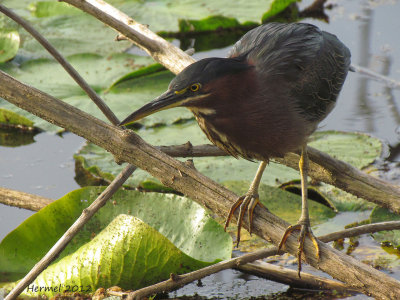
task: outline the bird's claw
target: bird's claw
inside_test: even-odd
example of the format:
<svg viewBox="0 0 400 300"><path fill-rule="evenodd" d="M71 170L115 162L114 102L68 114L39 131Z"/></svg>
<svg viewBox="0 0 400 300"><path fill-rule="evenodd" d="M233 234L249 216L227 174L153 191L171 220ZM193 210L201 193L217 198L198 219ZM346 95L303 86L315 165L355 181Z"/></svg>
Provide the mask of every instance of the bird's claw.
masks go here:
<svg viewBox="0 0 400 300"><path fill-rule="evenodd" d="M302 253L304 253L304 244L306 235L310 238L316 250L316 254L317 260L319 260L320 254L320 250L317 239L316 238L312 232L310 225L308 220L308 222L300 222L297 224L289 226L286 230L282 238L280 244L279 242L278 250L282 250L281 249L286 242L288 238L293 231L299 230L300 232L298 241L299 243L297 254L298 262L298 275L300 279L300 275L302 266L302 262L301 257Z"/></svg>
<svg viewBox="0 0 400 300"><path fill-rule="evenodd" d="M240 241L240 234L244 216L244 215L247 210L248 216L249 230L250 236L252 232L253 216L255 207L258 205L263 208L265 207L259 200L258 194L249 193L245 195L238 198L238 199L231 207L225 223L224 229L225 231L228 226L233 215L238 207L240 207L239 215L237 223L237 248Z"/></svg>

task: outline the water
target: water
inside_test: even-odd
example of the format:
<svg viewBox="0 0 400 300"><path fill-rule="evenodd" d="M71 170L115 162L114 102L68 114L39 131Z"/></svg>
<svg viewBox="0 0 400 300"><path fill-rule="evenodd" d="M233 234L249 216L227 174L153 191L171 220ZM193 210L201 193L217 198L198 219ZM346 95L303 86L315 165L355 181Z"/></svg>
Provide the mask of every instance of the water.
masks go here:
<svg viewBox="0 0 400 300"><path fill-rule="evenodd" d="M400 29L400 2L396 0L371 1L361 0L353 1L337 0L328 2L334 7L326 12L330 17L330 23L312 19L303 20L337 35L352 51L352 64L364 66L395 79L400 80L400 41L397 36ZM61 136L42 133L35 136L35 143L14 148L0 147L0 186L56 199L79 187L74 180L74 166L73 155L84 143L83 139L67 132ZM321 129L367 132L387 142L390 150L390 173L398 174L397 164L400 160L400 145L399 141L400 127L400 91L391 89L380 83L355 73L350 73L339 98L337 107L321 125ZM242 298L277 293L274 297L287 290L287 286L275 283L239 272L227 270L201 280L204 286L200 288L194 283L174 292L170 296L192 295L196 293L201 296L210 297L227 297ZM33 213L26 210L0 205L0 239ZM370 237L361 237L359 249L353 252L354 257L363 258L363 249L378 246ZM339 229L356 218L363 219L361 215L354 216L354 213L342 213L334 219ZM195 54L195 59L211 56L225 56L231 47ZM303 1L299 7L304 8L313 1ZM393 176L389 178L399 184L399 176ZM399 272L395 269L392 275L399 279ZM357 299L363 299L367 296L357 296ZM288 293L281 296L290 297Z"/></svg>

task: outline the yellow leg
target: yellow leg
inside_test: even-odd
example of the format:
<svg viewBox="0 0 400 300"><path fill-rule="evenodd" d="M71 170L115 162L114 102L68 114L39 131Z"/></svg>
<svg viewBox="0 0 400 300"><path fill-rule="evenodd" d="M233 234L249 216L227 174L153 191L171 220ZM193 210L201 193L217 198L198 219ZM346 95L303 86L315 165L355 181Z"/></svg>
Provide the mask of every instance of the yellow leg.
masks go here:
<svg viewBox="0 0 400 300"><path fill-rule="evenodd" d="M311 229L309 215L307 197L307 180L309 164L308 161L307 146L303 145L301 155L299 163L299 167L301 179L302 199L302 209L300 218L297 224L289 226L286 230L282 238L278 248L281 249L286 242L291 233L296 230L300 231L299 239L299 243L297 255L298 259L298 275L300 278L301 266L301 258L304 248L305 235L309 236L313 243L316 250L316 255L318 260L320 251L317 239L314 236Z"/></svg>
<svg viewBox="0 0 400 300"><path fill-rule="evenodd" d="M232 206L226 220L225 225L225 231L232 217L237 208L240 207L239 216L237 223L237 246L239 245L240 239L240 234L244 216L244 215L247 210L248 215L249 231L250 235L252 233L253 213L256 206L258 205L264 208L266 207L259 201L258 190L262 175L266 167L267 163L268 162L264 161L260 163L260 164L255 177L248 191L245 196L240 197Z"/></svg>

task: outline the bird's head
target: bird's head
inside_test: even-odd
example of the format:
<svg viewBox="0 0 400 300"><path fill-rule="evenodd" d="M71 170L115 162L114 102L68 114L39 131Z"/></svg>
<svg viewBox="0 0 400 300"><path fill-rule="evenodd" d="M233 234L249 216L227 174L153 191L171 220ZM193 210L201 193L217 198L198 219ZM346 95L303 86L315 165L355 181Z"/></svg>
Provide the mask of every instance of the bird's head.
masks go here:
<svg viewBox="0 0 400 300"><path fill-rule="evenodd" d="M146 104L131 114L119 124L123 125L134 122L154 113L163 110L175 107L182 106L190 108L202 107L206 101L211 99L225 89L231 89L233 85L225 86L230 82L226 80L218 80L231 76L235 76L252 67L244 59L236 58L208 58L197 61L187 67L173 79L169 85L168 90L152 101ZM211 109L214 101L208 101L209 105Z"/></svg>

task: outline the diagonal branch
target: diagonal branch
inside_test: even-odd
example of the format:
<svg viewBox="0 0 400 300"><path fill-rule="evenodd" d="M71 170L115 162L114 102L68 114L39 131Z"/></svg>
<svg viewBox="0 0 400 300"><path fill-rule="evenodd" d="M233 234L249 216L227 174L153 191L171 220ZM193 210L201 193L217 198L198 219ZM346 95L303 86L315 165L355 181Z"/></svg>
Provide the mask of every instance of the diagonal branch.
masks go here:
<svg viewBox="0 0 400 300"><path fill-rule="evenodd" d="M231 204L238 198L235 194L201 174L191 167L181 162L176 160L146 143L138 136L130 130L124 130L115 126L107 124L45 93L19 82L4 72L0 72L0 97L44 119L81 136L112 153L119 161L126 161L148 172L157 178L164 184L183 193L192 199L207 207L220 216L225 217ZM313 266L322 270L339 280L344 282L351 288L378 298L389 299L393 298L400 293L400 282L383 273L376 270L320 242L321 255L319 261L315 257L314 248L311 242L307 240L305 244L305 261ZM285 230L289 224L266 210L255 208L254 233L265 239L278 244ZM293 234L286 242L286 250L295 256L297 252L297 234ZM248 228L247 221L243 227Z"/></svg>

